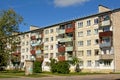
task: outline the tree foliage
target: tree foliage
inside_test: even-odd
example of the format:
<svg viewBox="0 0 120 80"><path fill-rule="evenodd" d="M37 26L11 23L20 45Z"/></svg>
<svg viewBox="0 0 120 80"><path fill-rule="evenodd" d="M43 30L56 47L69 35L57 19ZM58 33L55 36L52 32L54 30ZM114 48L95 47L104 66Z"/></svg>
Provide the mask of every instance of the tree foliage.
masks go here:
<svg viewBox="0 0 120 80"><path fill-rule="evenodd" d="M16 48L11 48L11 49L6 46L10 45L14 45L14 46L16 45L12 43L15 43L12 41L15 41L14 37L12 37L12 36L14 32L18 32L19 30L19 24L21 24L23 20L23 18L12 9L7 9L9 10L1 10L0 13L0 66L6 66L8 62L9 58L9 53L13 51L14 50L11 50Z"/></svg>

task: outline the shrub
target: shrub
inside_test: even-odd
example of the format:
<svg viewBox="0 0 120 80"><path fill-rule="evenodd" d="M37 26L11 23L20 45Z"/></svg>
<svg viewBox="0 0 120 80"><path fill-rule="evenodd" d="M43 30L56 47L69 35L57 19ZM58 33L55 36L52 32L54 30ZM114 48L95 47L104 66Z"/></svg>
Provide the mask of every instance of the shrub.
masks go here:
<svg viewBox="0 0 120 80"><path fill-rule="evenodd" d="M33 65L33 72L36 73L41 73L42 71L42 62L36 61L35 61Z"/></svg>
<svg viewBox="0 0 120 80"><path fill-rule="evenodd" d="M70 66L69 66L68 62L64 61L60 61L62 62L58 62L57 65L57 71L58 73L67 74L71 71L69 71Z"/></svg>

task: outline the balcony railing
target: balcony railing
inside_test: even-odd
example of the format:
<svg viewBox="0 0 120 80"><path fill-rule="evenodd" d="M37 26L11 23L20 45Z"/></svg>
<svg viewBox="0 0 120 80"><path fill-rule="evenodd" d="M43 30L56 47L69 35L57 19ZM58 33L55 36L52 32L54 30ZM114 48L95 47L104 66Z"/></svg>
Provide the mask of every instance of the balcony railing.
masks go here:
<svg viewBox="0 0 120 80"><path fill-rule="evenodd" d="M31 40L36 40L36 36L31 36Z"/></svg>
<svg viewBox="0 0 120 80"><path fill-rule="evenodd" d="M69 46L71 47L67 47L66 46L65 51L73 51L73 46Z"/></svg>
<svg viewBox="0 0 120 80"><path fill-rule="evenodd" d="M100 46L101 48L106 47L111 47L111 42L107 42L105 43L101 43Z"/></svg>
<svg viewBox="0 0 120 80"><path fill-rule="evenodd" d="M110 60L114 59L114 55L112 54L100 54L99 57L100 60Z"/></svg>
<svg viewBox="0 0 120 80"><path fill-rule="evenodd" d="M58 52L62 53L60 52L65 52L65 47L64 46L60 46L58 49Z"/></svg>
<svg viewBox="0 0 120 80"><path fill-rule="evenodd" d="M112 36L113 34L113 32L111 31L107 31L105 32L101 32L99 33L99 37L103 37Z"/></svg>
<svg viewBox="0 0 120 80"><path fill-rule="evenodd" d="M32 50L30 51L32 55L35 55L36 53L36 51L34 50Z"/></svg>
<svg viewBox="0 0 120 80"><path fill-rule="evenodd" d="M65 56L58 56L58 60L61 61L65 61Z"/></svg>
<svg viewBox="0 0 120 80"><path fill-rule="evenodd" d="M73 37L68 37L66 38L62 38L61 37L60 42L68 42L73 41Z"/></svg>
<svg viewBox="0 0 120 80"><path fill-rule="evenodd" d="M111 24L110 20L104 20L106 21L102 21L99 26L107 26L111 25Z"/></svg>
<svg viewBox="0 0 120 80"><path fill-rule="evenodd" d="M60 29L58 32L58 34L64 34L65 33L65 29Z"/></svg>

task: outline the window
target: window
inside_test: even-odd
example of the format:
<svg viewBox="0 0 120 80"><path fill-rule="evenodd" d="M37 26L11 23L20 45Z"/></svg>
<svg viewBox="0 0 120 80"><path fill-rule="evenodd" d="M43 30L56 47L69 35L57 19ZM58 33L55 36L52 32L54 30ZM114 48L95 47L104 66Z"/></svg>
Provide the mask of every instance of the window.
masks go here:
<svg viewBox="0 0 120 80"><path fill-rule="evenodd" d="M91 50L87 50L87 56L91 56Z"/></svg>
<svg viewBox="0 0 120 80"><path fill-rule="evenodd" d="M94 20L94 24L98 24L98 18L97 18L95 19Z"/></svg>
<svg viewBox="0 0 120 80"><path fill-rule="evenodd" d="M80 61L79 64L80 66L84 66L84 62L82 61Z"/></svg>
<svg viewBox="0 0 120 80"><path fill-rule="evenodd" d="M45 53L44 56L44 58L48 58L48 53Z"/></svg>
<svg viewBox="0 0 120 80"><path fill-rule="evenodd" d="M53 50L53 45L50 45L50 50Z"/></svg>
<svg viewBox="0 0 120 80"><path fill-rule="evenodd" d="M99 49L95 49L94 51L95 53L95 55L96 57L99 53Z"/></svg>
<svg viewBox="0 0 120 80"><path fill-rule="evenodd" d="M50 58L53 58L53 53L50 53Z"/></svg>
<svg viewBox="0 0 120 80"><path fill-rule="evenodd" d="M25 49L22 49L22 53L26 52L25 51Z"/></svg>
<svg viewBox="0 0 120 80"><path fill-rule="evenodd" d="M48 42L49 40L49 38L45 38L45 42Z"/></svg>
<svg viewBox="0 0 120 80"><path fill-rule="evenodd" d="M50 29L50 33L53 33L53 29Z"/></svg>
<svg viewBox="0 0 120 80"><path fill-rule="evenodd" d="M87 36L91 35L91 30L87 30Z"/></svg>
<svg viewBox="0 0 120 80"><path fill-rule="evenodd" d="M98 29L94 29L94 34L97 35L98 33Z"/></svg>
<svg viewBox="0 0 120 80"><path fill-rule="evenodd" d="M90 26L91 25L91 21L89 19L87 22L87 26Z"/></svg>
<svg viewBox="0 0 120 80"><path fill-rule="evenodd" d="M88 60L87 62L87 66L89 67L93 66L91 64L91 60Z"/></svg>
<svg viewBox="0 0 120 80"><path fill-rule="evenodd" d="M81 32L78 32L78 37L83 37L83 31L79 31Z"/></svg>
<svg viewBox="0 0 120 80"><path fill-rule="evenodd" d="M87 46L91 45L91 40L87 40Z"/></svg>
<svg viewBox="0 0 120 80"><path fill-rule="evenodd" d="M83 46L83 44L84 46L83 41L78 41L78 46Z"/></svg>
<svg viewBox="0 0 120 80"><path fill-rule="evenodd" d="M30 43L27 41L26 44L27 45Z"/></svg>
<svg viewBox="0 0 120 80"><path fill-rule="evenodd" d="M25 42L22 42L22 46L26 45L25 44Z"/></svg>
<svg viewBox="0 0 120 80"><path fill-rule="evenodd" d="M111 61L109 60L105 60L104 63L105 68L106 67L110 67L111 65Z"/></svg>
<svg viewBox="0 0 120 80"><path fill-rule="evenodd" d="M66 28L71 28L72 26L72 24L68 24L67 23Z"/></svg>
<svg viewBox="0 0 120 80"><path fill-rule="evenodd" d="M56 37L56 41L57 41L59 37L57 35Z"/></svg>
<svg viewBox="0 0 120 80"><path fill-rule="evenodd" d="M22 59L24 59L24 55L22 55Z"/></svg>
<svg viewBox="0 0 120 80"><path fill-rule="evenodd" d="M99 67L99 61L97 60L95 60L95 67Z"/></svg>
<svg viewBox="0 0 120 80"><path fill-rule="evenodd" d="M45 34L49 34L49 30L45 30Z"/></svg>
<svg viewBox="0 0 120 80"><path fill-rule="evenodd" d="M56 28L56 32L60 31L59 30L59 28Z"/></svg>
<svg viewBox="0 0 120 80"><path fill-rule="evenodd" d="M28 59L28 55L26 55L26 59Z"/></svg>
<svg viewBox="0 0 120 80"><path fill-rule="evenodd" d="M106 26L108 27L103 27L103 32L110 31L110 26Z"/></svg>
<svg viewBox="0 0 120 80"><path fill-rule="evenodd" d="M96 46L99 42L98 38L97 40L96 38L94 42L95 44Z"/></svg>
<svg viewBox="0 0 120 80"><path fill-rule="evenodd" d="M27 33L26 37L29 38L29 35Z"/></svg>
<svg viewBox="0 0 120 80"><path fill-rule="evenodd" d="M51 37L51 41L53 41L53 37Z"/></svg>
<svg viewBox="0 0 120 80"><path fill-rule="evenodd" d="M30 49L26 48L26 52L30 51L28 50Z"/></svg>
<svg viewBox="0 0 120 80"><path fill-rule="evenodd" d="M83 26L83 22L78 22L78 28L82 28Z"/></svg>
<svg viewBox="0 0 120 80"><path fill-rule="evenodd" d="M22 37L24 40L25 36L25 35L23 35Z"/></svg>
<svg viewBox="0 0 120 80"><path fill-rule="evenodd" d="M49 45L45 46L45 50L48 50L49 46L47 46Z"/></svg>
<svg viewBox="0 0 120 80"><path fill-rule="evenodd" d="M84 51L82 50L80 51L78 51L78 55L76 56L80 57L84 56Z"/></svg>

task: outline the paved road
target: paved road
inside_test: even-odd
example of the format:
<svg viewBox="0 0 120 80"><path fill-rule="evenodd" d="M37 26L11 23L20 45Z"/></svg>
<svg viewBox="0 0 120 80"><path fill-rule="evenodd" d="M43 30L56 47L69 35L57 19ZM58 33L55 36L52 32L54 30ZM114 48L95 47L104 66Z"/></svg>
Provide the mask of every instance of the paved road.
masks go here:
<svg viewBox="0 0 120 80"><path fill-rule="evenodd" d="M120 80L120 74L107 74L103 75L93 75L79 76L55 76L49 77L35 78L29 78L25 77L19 78L6 78L0 79L1 80Z"/></svg>

